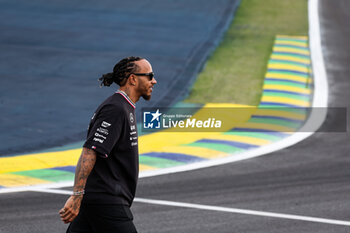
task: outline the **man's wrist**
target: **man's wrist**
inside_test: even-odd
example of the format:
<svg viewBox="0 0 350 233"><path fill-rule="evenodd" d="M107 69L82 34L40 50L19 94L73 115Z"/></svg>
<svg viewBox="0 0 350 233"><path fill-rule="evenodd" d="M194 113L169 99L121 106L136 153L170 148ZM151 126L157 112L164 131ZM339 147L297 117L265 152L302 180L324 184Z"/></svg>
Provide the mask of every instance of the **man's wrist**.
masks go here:
<svg viewBox="0 0 350 233"><path fill-rule="evenodd" d="M83 196L85 194L85 190L80 190L82 191L73 191L72 196Z"/></svg>

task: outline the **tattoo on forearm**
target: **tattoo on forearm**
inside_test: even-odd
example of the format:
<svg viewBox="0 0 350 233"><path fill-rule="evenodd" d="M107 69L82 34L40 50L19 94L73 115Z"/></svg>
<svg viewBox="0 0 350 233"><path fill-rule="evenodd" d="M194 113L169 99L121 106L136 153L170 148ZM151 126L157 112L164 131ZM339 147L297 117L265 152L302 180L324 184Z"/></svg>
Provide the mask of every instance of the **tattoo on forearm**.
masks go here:
<svg viewBox="0 0 350 233"><path fill-rule="evenodd" d="M87 179L93 168L95 164L96 160L96 153L93 149L83 148L83 150L78 162L77 165L75 174L74 191L79 191L84 190Z"/></svg>

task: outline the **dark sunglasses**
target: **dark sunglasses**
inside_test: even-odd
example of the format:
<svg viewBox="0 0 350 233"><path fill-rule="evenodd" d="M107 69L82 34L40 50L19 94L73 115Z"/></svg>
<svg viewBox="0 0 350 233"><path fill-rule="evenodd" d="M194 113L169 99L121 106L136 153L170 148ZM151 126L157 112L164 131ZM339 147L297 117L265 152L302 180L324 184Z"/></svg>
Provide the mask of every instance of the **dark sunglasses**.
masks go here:
<svg viewBox="0 0 350 233"><path fill-rule="evenodd" d="M131 73L138 76L148 76L150 82L154 77L154 73L152 72L148 73Z"/></svg>

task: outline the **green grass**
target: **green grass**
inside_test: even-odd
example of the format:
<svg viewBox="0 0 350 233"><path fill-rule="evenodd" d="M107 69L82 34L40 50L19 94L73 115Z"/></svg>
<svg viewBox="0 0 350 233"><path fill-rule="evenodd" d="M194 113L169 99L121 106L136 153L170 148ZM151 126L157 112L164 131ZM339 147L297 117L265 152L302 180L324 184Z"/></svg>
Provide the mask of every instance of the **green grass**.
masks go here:
<svg viewBox="0 0 350 233"><path fill-rule="evenodd" d="M205 67L198 77L188 97L184 102L199 103L215 102L218 103L234 103L252 105L258 105L260 101L263 82L266 71L268 60L271 54L274 41L276 35L282 35L303 36L308 35L307 0L242 0L240 5L232 22L221 43L209 59Z"/></svg>

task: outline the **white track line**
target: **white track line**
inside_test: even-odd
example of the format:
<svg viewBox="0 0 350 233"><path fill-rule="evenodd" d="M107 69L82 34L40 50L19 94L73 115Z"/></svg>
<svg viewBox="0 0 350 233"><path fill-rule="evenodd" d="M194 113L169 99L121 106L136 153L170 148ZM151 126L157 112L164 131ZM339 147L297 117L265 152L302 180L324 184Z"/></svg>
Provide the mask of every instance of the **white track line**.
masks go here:
<svg viewBox="0 0 350 233"><path fill-rule="evenodd" d="M222 207L206 205L194 204L179 202L168 201L160 200L156 200L140 198L135 198L135 202L146 203L151 204L171 206L189 208L217 211L249 215L261 216L266 217L281 218L285 219L305 221L312 222L323 223L337 225L341 225L350 226L350 221L346 221L330 219L321 218L304 216L298 215L283 214L270 212L250 210L233 208Z"/></svg>
<svg viewBox="0 0 350 233"><path fill-rule="evenodd" d="M167 174L192 170L214 166L235 162L268 154L291 146L311 136L322 124L326 117L328 102L328 88L327 79L321 46L319 17L318 12L318 0L309 0L308 6L309 24L309 34L310 48L314 77L314 93L312 105L312 110L309 117L304 126L299 130L302 132L297 132L286 138L274 143L241 153L236 155L232 154L231 156L220 159L216 159L179 166L151 171L140 172L140 178ZM0 193L6 193L30 190L32 187L23 187L21 188L8 188L0 189ZM55 187L55 184L50 184L46 186L45 185L35 186L32 188L41 187L51 188ZM57 188L64 187L61 183L57 184ZM324 111L317 110L316 107L322 107ZM72 182L65 186L67 187L72 186Z"/></svg>
<svg viewBox="0 0 350 233"><path fill-rule="evenodd" d="M347 221L331 219L313 217L298 215L284 214L271 212L259 211L243 209L231 208L215 206L207 205L195 204L180 202L169 201L140 198L135 198L134 201L136 202L150 204L168 206L188 208L215 211L232 213L250 215L276 218L294 220L304 221L311 222L328 224L337 225L350 226L350 221ZM73 192L65 190L40 189L32 189L31 191L60 194L69 195Z"/></svg>
<svg viewBox="0 0 350 233"><path fill-rule="evenodd" d="M30 186L26 186L10 188L4 188L0 189L0 194L3 193L4 193L23 192L28 191L40 189L60 188L67 187L72 187L74 184L73 180L68 182L62 182L47 184L36 185Z"/></svg>

